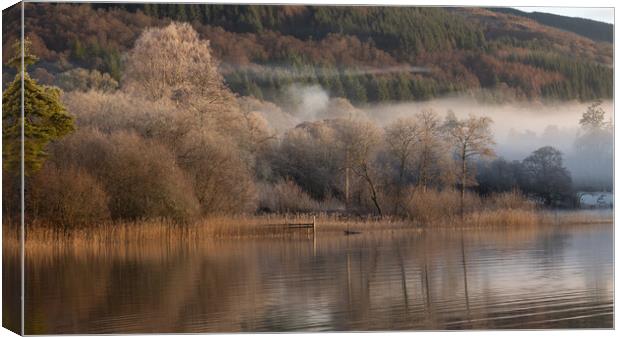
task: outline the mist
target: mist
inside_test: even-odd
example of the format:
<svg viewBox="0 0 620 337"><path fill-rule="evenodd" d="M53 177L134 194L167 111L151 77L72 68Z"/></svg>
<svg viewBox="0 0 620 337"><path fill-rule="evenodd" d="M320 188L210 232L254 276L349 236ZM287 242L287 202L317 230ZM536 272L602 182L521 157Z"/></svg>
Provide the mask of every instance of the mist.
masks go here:
<svg viewBox="0 0 620 337"><path fill-rule="evenodd" d="M452 111L457 117L461 118L473 115L490 117L493 121L492 127L496 143L496 153L508 159L521 159L525 156L541 146L549 145L557 148L567 153L571 151L579 131L579 120L592 102L560 102L538 103L521 102L502 104L484 104L471 97L461 96L427 101L376 105L363 108L367 115L381 125L385 125L399 118L411 116L425 109L432 109L444 116L448 111ZM613 101L604 101L602 107L607 113L607 117L613 116Z"/></svg>
<svg viewBox="0 0 620 337"><path fill-rule="evenodd" d="M483 103L471 95L454 96L420 102L407 102L372 104L356 107L343 98L334 98L319 85L306 85L294 84L286 89L286 101L274 102L280 111L277 119L273 119L273 109L262 112L270 125L281 133L305 121L314 121L331 118L362 118L372 121L382 128L400 118L412 117L424 110L432 109L444 119L448 112L453 112L457 117L462 118L472 115L489 117L493 120L492 127L495 143L494 148L497 156L509 160L522 160L537 149L547 145L562 151L565 163L577 185L583 185L583 181L597 180L596 186L612 186L612 165L611 156L594 160L597 164L592 164L592 158L585 160L575 152L575 142L583 132L579 123L582 115L593 102L511 102L500 104ZM605 120L613 120L613 100L602 101L601 107L606 113ZM289 116L283 124L281 114ZM609 143L613 141L610 136Z"/></svg>

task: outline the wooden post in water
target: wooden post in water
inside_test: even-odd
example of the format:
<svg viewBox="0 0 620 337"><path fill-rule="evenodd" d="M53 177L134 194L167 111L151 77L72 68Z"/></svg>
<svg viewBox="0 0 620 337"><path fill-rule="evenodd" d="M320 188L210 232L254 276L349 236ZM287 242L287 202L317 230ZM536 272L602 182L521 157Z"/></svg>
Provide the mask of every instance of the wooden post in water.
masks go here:
<svg viewBox="0 0 620 337"><path fill-rule="evenodd" d="M313 229L313 254L315 258L316 256L316 216L313 216L312 231Z"/></svg>
<svg viewBox="0 0 620 337"><path fill-rule="evenodd" d="M464 285L465 295L467 314L467 318L470 324L471 324L471 319L470 308L468 291L467 274L466 262L464 244L463 232L461 229L461 244L462 262L464 281Z"/></svg>

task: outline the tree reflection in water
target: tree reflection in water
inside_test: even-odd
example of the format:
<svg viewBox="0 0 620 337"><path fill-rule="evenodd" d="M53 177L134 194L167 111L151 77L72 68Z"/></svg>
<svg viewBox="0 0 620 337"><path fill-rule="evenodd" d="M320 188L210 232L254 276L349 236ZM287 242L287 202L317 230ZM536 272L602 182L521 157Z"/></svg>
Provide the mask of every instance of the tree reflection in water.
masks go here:
<svg viewBox="0 0 620 337"><path fill-rule="evenodd" d="M613 251L611 224L528 229L469 231L415 231L368 232L351 237L322 233L314 240L310 237L266 239L208 240L201 242L178 242L163 246L149 244L81 247L30 247L26 257L26 334L43 333L195 332L356 330L530 328L611 327L613 315ZM16 252L5 249L4 259L10 259ZM4 309L11 304L5 295Z"/></svg>

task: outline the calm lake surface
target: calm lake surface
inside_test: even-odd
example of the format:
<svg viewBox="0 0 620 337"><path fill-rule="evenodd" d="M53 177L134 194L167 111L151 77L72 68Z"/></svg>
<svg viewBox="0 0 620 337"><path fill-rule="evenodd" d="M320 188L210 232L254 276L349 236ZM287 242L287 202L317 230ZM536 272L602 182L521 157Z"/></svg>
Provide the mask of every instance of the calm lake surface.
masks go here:
<svg viewBox="0 0 620 337"><path fill-rule="evenodd" d="M609 328L613 327L613 224L559 226L514 230L399 231L370 232L351 236L319 232L315 241L312 237L224 240L172 244L117 245L110 247L78 247L27 252L26 289L26 333L217 332L244 331L296 331L474 329Z"/></svg>

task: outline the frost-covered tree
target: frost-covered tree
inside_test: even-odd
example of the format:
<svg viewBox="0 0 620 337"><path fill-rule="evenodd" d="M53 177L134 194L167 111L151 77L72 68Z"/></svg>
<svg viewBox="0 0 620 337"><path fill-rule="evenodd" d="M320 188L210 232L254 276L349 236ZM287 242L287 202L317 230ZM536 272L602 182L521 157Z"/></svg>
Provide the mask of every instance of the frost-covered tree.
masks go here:
<svg viewBox="0 0 620 337"><path fill-rule="evenodd" d="M567 159L576 182L581 189L606 190L611 191L613 184L613 124L602 107L602 102L598 101L590 105L583 114L579 122L581 127L574 144L574 154Z"/></svg>
<svg viewBox="0 0 620 337"><path fill-rule="evenodd" d="M414 118L403 118L397 120L386 127L385 132L385 139L389 156L393 159L396 168L395 193L395 200L394 209L396 214L400 206L403 188L406 183L405 179L412 165L412 160L415 154L415 150L420 141L420 127Z"/></svg>
<svg viewBox="0 0 620 337"><path fill-rule="evenodd" d="M226 133L238 133L242 125L239 121L242 117L238 104L233 94L225 85L223 79L218 70L218 62L212 54L209 41L200 39L197 33L188 23L173 23L163 28L147 28L140 36L131 50L127 54L123 84L124 89L138 96L144 96L151 100L170 99L179 106L195 115L197 124L203 128L210 127Z"/></svg>
<svg viewBox="0 0 620 337"><path fill-rule="evenodd" d="M485 157L494 156L494 152L491 146L495 144L493 138L491 128L492 119L485 117L470 116L466 119L457 119L455 115L450 112L447 117L444 127L448 141L452 144L455 157L460 165L459 174L459 184L461 195L461 215L464 211L464 200L466 187L473 184L470 177L469 166L469 161L476 157Z"/></svg>

